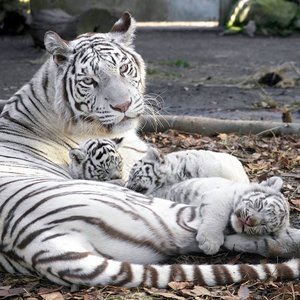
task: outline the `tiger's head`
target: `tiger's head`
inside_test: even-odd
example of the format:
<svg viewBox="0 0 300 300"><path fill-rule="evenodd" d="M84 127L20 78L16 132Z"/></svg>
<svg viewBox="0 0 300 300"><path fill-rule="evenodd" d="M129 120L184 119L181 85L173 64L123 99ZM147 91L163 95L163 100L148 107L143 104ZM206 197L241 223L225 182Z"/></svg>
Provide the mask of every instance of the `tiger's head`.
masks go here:
<svg viewBox="0 0 300 300"><path fill-rule="evenodd" d="M149 147L147 152L145 156L134 164L130 171L128 181L126 187L137 192L148 195L160 188L165 184L168 171L166 162L164 156L156 148Z"/></svg>
<svg viewBox="0 0 300 300"><path fill-rule="evenodd" d="M71 174L74 179L81 179L105 181L117 179L122 179L122 159L120 155L117 150L121 145L123 139L90 139L78 146L78 148L70 149L69 154L71 160L69 165L69 169Z"/></svg>
<svg viewBox="0 0 300 300"><path fill-rule="evenodd" d="M285 228L289 225L289 209L288 202L280 191L282 184L281 178L273 176L267 181L263 182L260 184L255 184L255 187L250 187L248 191L235 194L234 205L233 211L230 219L232 228L238 233L244 233L250 235L259 235L275 233Z"/></svg>
<svg viewBox="0 0 300 300"><path fill-rule="evenodd" d="M138 124L138 119L144 111L145 67L143 59L134 49L132 43L135 30L135 21L127 11L122 16L114 25L109 33L88 33L80 35L75 39L70 41L63 40L59 35L49 30L45 35L44 41L46 49L53 57L49 61L51 73L54 73L55 107L57 112L66 122L68 129L76 127L77 134L79 128L81 132L90 131L118 135L131 129L135 129Z"/></svg>

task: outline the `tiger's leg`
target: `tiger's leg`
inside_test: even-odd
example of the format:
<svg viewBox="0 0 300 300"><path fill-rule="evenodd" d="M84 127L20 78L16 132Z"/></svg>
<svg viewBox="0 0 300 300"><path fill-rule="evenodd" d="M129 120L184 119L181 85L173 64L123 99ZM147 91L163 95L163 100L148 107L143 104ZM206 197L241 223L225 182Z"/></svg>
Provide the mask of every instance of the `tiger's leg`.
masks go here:
<svg viewBox="0 0 300 300"><path fill-rule="evenodd" d="M226 236L225 239L224 246L226 249L235 251L259 254L266 257L280 257L289 258L300 257L300 230L295 228L290 227L285 230L279 234L275 236L268 235L262 236L249 236L237 234Z"/></svg>
<svg viewBox="0 0 300 300"><path fill-rule="evenodd" d="M205 199L199 207L199 213L200 225L199 223L196 239L198 243L199 247L205 254L212 255L218 252L220 248L224 242L224 230L227 224L230 212L227 207L224 207L221 202L217 202L209 201L205 202Z"/></svg>

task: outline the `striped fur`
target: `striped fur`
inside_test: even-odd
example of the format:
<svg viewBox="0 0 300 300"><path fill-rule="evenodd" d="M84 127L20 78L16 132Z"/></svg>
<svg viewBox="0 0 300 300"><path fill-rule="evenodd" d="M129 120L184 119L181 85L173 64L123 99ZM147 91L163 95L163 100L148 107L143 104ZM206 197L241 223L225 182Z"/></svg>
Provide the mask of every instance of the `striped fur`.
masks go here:
<svg viewBox="0 0 300 300"><path fill-rule="evenodd" d="M123 165L121 156L117 150L119 147L122 139L89 139L80 145L76 148L70 150L69 154L71 161L69 167L70 173L73 179L83 179L92 180L107 181L119 179L123 179Z"/></svg>
<svg viewBox="0 0 300 300"><path fill-rule="evenodd" d="M5 107L0 119L0 265L10 273L37 274L42 275L54 282L65 285L79 284L92 285L152 286L165 287L170 280L186 280L208 285L222 284L258 278L263 280L271 276L280 279L299 277L299 259L282 264L251 266L247 265L225 266L155 265L175 254L195 252L198 247L195 237L199 223L199 208L160 199L151 199L124 188L101 182L71 179L67 169L69 150L88 138L129 135L135 149L140 142L135 132L139 117L143 112L144 69L142 60L131 46L134 22L126 12L109 34L85 34L70 42L66 42L53 33L48 33L45 38L45 46L52 56L42 67L32 80L17 92ZM290 245L300 241L299 236L289 236ZM274 250L271 245L265 253L269 254ZM282 235L281 240L286 241L288 235ZM134 150L135 159L139 159Z"/></svg>
<svg viewBox="0 0 300 300"><path fill-rule="evenodd" d="M248 177L240 161L235 157L226 153L221 153L205 150L188 150L175 152L164 155L154 148L149 148L147 154L134 164L130 172L127 187L138 192L149 195L154 193L158 190L190 178L215 177L222 177L237 182L249 183Z"/></svg>
<svg viewBox="0 0 300 300"><path fill-rule="evenodd" d="M267 234L278 235L289 227L289 208L288 203L282 194L278 191L277 187L282 185L282 180L278 177L273 177L268 180L270 186L263 182L262 184L254 183L237 183L223 178L215 177L208 178L198 178L190 179L158 189L152 196L168 199L177 203L182 203L200 206L199 217L199 225L196 238L199 244L199 248L206 254L213 254L217 253L224 242L224 232L229 222L231 228L237 233L249 235L263 235Z"/></svg>

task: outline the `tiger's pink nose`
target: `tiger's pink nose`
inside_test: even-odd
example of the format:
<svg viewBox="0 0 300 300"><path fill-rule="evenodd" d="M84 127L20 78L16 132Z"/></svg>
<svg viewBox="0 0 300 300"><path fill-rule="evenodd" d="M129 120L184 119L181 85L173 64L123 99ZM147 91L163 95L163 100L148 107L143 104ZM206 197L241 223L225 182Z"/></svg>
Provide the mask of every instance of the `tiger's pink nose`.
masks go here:
<svg viewBox="0 0 300 300"><path fill-rule="evenodd" d="M244 224L250 227L254 227L256 224L256 219L252 217L249 217L249 216L244 220L242 221Z"/></svg>
<svg viewBox="0 0 300 300"><path fill-rule="evenodd" d="M122 113L125 113L128 109L130 106L132 102L133 101L129 101L119 104L112 106L114 105L110 105L110 107L114 110L118 111Z"/></svg>

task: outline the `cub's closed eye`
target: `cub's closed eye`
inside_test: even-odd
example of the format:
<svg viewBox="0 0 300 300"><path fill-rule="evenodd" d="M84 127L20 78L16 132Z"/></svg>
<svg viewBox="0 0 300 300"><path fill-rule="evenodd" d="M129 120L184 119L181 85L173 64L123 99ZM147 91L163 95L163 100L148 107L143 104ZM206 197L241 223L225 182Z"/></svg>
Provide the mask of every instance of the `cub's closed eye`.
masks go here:
<svg viewBox="0 0 300 300"><path fill-rule="evenodd" d="M90 77L87 77L83 79L82 82L87 85L91 85L95 83L96 83L96 81Z"/></svg>

